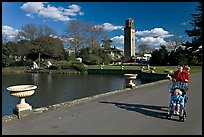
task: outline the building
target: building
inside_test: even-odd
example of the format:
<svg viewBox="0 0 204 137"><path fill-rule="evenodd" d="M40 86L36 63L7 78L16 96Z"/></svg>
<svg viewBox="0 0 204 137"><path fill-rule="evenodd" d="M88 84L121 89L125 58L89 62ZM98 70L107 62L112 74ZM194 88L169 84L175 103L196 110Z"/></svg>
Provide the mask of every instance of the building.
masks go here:
<svg viewBox="0 0 204 137"><path fill-rule="evenodd" d="M69 55L74 54L75 54L75 50L70 48L65 48L65 53L66 51Z"/></svg>
<svg viewBox="0 0 204 137"><path fill-rule="evenodd" d="M139 57L136 58L139 63L141 63L148 64L150 60L150 58L153 56L150 54L144 54L143 56Z"/></svg>
<svg viewBox="0 0 204 137"><path fill-rule="evenodd" d="M135 57L135 32L134 23L134 19L133 21L130 17L127 21L126 19L126 27L124 29L124 62L129 62L134 55Z"/></svg>

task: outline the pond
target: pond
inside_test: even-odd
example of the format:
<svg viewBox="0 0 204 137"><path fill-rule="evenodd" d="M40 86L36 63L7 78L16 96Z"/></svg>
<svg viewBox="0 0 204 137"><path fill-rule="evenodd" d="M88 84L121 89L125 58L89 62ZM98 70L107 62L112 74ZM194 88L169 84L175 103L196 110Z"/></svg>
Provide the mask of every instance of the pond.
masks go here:
<svg viewBox="0 0 204 137"><path fill-rule="evenodd" d="M32 84L38 87L35 92L32 96L26 98L26 102L30 104L34 108L44 107L55 104L82 98L90 96L108 92L125 88L125 77L120 75L99 75L95 74L81 75L54 74L27 73L15 74L2 74L2 116L12 114L13 108L19 103L19 99L10 95L6 88L13 85ZM136 78L135 84L140 86L141 80Z"/></svg>

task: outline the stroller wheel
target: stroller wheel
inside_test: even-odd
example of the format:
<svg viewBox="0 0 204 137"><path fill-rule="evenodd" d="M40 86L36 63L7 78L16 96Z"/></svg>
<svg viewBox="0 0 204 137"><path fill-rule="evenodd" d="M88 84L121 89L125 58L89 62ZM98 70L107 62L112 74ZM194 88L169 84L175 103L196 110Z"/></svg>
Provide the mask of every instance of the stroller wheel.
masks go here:
<svg viewBox="0 0 204 137"><path fill-rule="evenodd" d="M185 122L185 116L183 115L184 116L179 116L179 120L183 122Z"/></svg>
<svg viewBox="0 0 204 137"><path fill-rule="evenodd" d="M179 120L182 121L183 119L183 117L181 116L179 116Z"/></svg>
<svg viewBox="0 0 204 137"><path fill-rule="evenodd" d="M172 115L168 113L167 112L166 117L167 119L171 119Z"/></svg>
<svg viewBox="0 0 204 137"><path fill-rule="evenodd" d="M185 117L187 117L187 113L185 107L183 110L183 114L181 114Z"/></svg>
<svg viewBox="0 0 204 137"><path fill-rule="evenodd" d="M183 117L187 117L186 111L185 110L183 115L185 116Z"/></svg>

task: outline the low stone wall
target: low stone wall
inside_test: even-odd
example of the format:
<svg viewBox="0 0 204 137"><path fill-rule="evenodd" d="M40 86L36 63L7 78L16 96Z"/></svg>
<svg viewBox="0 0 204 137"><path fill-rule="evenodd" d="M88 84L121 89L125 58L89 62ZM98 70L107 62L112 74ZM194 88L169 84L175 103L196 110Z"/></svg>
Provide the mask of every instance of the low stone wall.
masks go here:
<svg viewBox="0 0 204 137"><path fill-rule="evenodd" d="M89 69L88 72L88 74L106 74L117 75L132 74L138 74L138 77L142 79L145 82L151 82L160 80L167 79L167 74L150 73L143 72L140 70L117 70L101 69Z"/></svg>
<svg viewBox="0 0 204 137"><path fill-rule="evenodd" d="M140 75L140 77L143 81L148 82L152 82L161 80L168 79L167 76L167 74L150 73L142 72L141 72Z"/></svg>
<svg viewBox="0 0 204 137"><path fill-rule="evenodd" d="M88 74L103 74L118 75L122 75L130 73L131 74L138 74L138 75L142 72L139 70L116 70L102 69L88 69L87 72L88 70Z"/></svg>

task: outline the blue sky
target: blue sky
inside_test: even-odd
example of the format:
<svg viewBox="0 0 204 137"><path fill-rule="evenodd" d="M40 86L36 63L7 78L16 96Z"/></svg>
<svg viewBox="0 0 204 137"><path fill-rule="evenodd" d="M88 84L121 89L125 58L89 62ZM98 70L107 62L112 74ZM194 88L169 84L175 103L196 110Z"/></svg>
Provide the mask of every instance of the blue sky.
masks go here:
<svg viewBox="0 0 204 137"><path fill-rule="evenodd" d="M66 26L70 20L74 19L78 19L82 20L86 22L91 22L97 25L104 25L106 30L110 37L113 41L112 45L123 49L124 37L124 33L123 29L125 26L125 20L129 18L133 19L136 31L136 48L142 44L146 44L154 48L158 47L161 44L167 44L175 39L179 39L181 41L191 41L191 38L188 37L184 31L187 29L193 29L192 25L189 24L193 19L191 15L193 13L197 13L196 8L198 2L48 2L44 3L40 2L2 2L2 32L11 38L15 36L18 30L20 30L22 26L28 23L42 24L46 24L51 27L55 29L59 35L63 34Z"/></svg>

